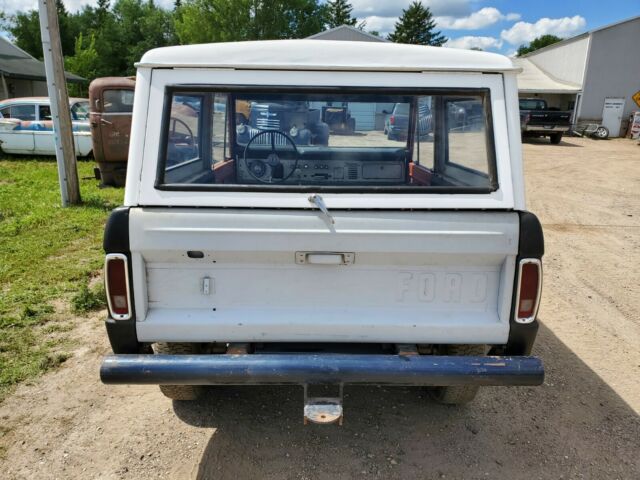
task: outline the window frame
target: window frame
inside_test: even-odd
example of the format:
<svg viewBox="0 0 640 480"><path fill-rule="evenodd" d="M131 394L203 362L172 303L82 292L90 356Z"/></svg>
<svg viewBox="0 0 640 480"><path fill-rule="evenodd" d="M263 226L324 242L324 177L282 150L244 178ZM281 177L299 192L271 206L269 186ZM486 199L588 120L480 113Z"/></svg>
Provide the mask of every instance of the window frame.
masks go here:
<svg viewBox="0 0 640 480"><path fill-rule="evenodd" d="M164 88L162 114L154 189L161 191L188 192L224 192L341 193L388 193L427 194L492 194L500 189L498 174L493 123L491 89L487 87L389 87L337 86L308 86L225 84L166 84ZM171 117L172 98L175 92L182 94L223 93L228 95L226 108L228 136L226 144L235 145L235 125L229 126L235 120L235 105L228 100L233 93L260 93L333 94L408 95L413 97L413 105L419 96L439 95L446 96L480 96L483 100L486 133L489 186L485 187L465 186L413 186L409 184L394 186L363 186L240 184L186 184L164 183L169 128L168 124ZM407 145L407 158L411 161L413 155L415 128L415 115L410 115ZM435 121L435 133L445 127L444 123ZM412 105L414 112L418 106Z"/></svg>

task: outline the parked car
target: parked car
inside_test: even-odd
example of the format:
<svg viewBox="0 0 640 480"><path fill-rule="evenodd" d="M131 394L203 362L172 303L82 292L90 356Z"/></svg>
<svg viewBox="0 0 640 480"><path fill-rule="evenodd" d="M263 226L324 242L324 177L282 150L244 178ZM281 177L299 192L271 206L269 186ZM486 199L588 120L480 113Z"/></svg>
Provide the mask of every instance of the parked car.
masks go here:
<svg viewBox="0 0 640 480"><path fill-rule="evenodd" d="M410 111L410 105L406 103L396 103L391 111L385 120L384 132L389 140L406 140L408 135ZM420 137L424 137L432 132L432 117L431 112L430 99L426 98L418 104L418 130ZM387 113L385 110L383 113Z"/></svg>
<svg viewBox="0 0 640 480"><path fill-rule="evenodd" d="M521 128L522 138L548 136L551 143L556 144L560 143L564 133L570 131L572 111L561 111L549 108L546 101L540 98L520 98L519 104Z"/></svg>
<svg viewBox="0 0 640 480"><path fill-rule="evenodd" d="M536 337L542 277L543 233L537 217L526 210L517 115L517 70L507 57L489 53L390 43L313 41L285 40L168 47L148 51L137 65L138 70L125 205L112 211L104 234L106 295L109 303L106 329L114 354L104 358L99 375L106 384L157 384L166 396L177 401L192 400L205 393L203 385L292 384L304 386L304 422L341 422L343 385L373 384L427 387L432 399L445 404L471 402L481 385L541 385L545 373L541 361L530 354ZM297 144L292 137L282 106L298 102L320 105L348 103L352 111L376 111L378 105L394 104L415 124L426 115L418 105L431 105L433 135L424 140L409 128L404 142L391 143L378 131L364 129L352 136L338 136L327 145ZM250 118L256 105L271 123L241 141L235 124L241 111ZM452 104L483 116L476 129L461 129L446 120Z"/></svg>
<svg viewBox="0 0 640 480"><path fill-rule="evenodd" d="M93 80L89 87L89 99L91 108L90 119L92 140L94 156L98 167L98 175L105 185L121 186L125 185L134 95L135 81L133 77L104 77Z"/></svg>
<svg viewBox="0 0 640 480"><path fill-rule="evenodd" d="M25 97L4 100L0 101L0 148L2 152L13 154L48 155L55 155L56 150L53 132L53 125L50 107L50 100L46 97ZM79 98L70 98L69 102L76 155L82 158L92 153L91 137L88 117L89 113L89 103L87 99Z"/></svg>

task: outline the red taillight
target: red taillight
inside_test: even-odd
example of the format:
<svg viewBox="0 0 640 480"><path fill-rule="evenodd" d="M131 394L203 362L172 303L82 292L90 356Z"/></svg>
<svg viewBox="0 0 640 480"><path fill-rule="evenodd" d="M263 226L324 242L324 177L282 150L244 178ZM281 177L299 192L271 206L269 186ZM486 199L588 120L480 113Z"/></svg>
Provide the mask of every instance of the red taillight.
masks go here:
<svg viewBox="0 0 640 480"><path fill-rule="evenodd" d="M107 254L105 262L105 288L109 310L112 318L119 320L124 319L128 319L131 317L130 304L130 298L128 276L128 261L126 256L122 254Z"/></svg>
<svg viewBox="0 0 640 480"><path fill-rule="evenodd" d="M395 124L395 118L392 114L389 118L389 122L392 126L393 125Z"/></svg>
<svg viewBox="0 0 640 480"><path fill-rule="evenodd" d="M524 259L520 261L519 268L516 302L516 311L515 320L519 323L530 323L535 319L539 304L541 290L542 276L541 263L539 259Z"/></svg>

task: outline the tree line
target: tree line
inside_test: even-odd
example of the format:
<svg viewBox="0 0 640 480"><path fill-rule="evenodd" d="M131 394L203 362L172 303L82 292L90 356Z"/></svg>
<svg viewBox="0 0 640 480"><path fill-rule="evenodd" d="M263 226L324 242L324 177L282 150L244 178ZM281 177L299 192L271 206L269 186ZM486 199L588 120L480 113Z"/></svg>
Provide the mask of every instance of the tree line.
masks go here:
<svg viewBox="0 0 640 480"><path fill-rule="evenodd" d="M171 45L252 40L303 38L345 24L366 31L366 24L353 17L351 4L346 0L334 0L324 3L314 0L176 0L172 9L163 9L150 0L98 0L97 6L85 6L77 12L68 12L62 0L56 0L63 53L67 70L90 80L97 77L134 75L134 65L148 49ZM388 39L394 42L441 46L447 39L438 32L430 10L418 0L403 11ZM0 12L0 21L4 30L10 32L16 45L35 57L42 60L42 49L38 11L34 10L8 16ZM369 31L375 35L379 32Z"/></svg>

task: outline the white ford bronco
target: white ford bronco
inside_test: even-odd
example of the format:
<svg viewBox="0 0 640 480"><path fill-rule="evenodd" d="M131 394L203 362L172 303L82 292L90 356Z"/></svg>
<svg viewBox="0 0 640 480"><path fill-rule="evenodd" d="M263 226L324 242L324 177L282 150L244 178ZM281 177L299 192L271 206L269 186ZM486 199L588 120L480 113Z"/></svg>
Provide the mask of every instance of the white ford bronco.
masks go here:
<svg viewBox="0 0 640 480"><path fill-rule="evenodd" d="M516 70L508 58L495 54L440 48L382 43L289 40L167 47L147 52L138 65L124 205L110 215L104 238L106 288L110 313L105 325L114 353L103 360L100 378L108 384L158 384L165 395L175 400L194 400L208 384L296 384L304 386L304 420L326 423L341 420L343 384L413 385L427 387L435 401L457 405L471 400L483 385L541 385L544 373L540 359L529 356L536 336L542 274L543 236L539 220L525 209Z"/></svg>

